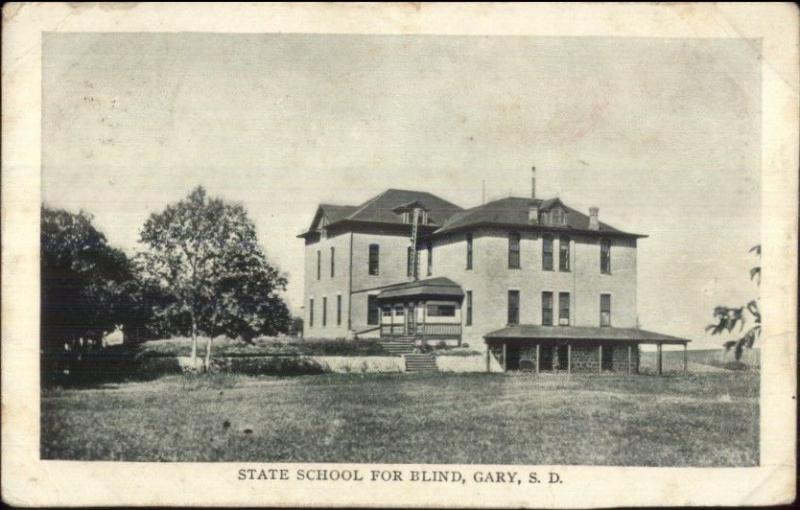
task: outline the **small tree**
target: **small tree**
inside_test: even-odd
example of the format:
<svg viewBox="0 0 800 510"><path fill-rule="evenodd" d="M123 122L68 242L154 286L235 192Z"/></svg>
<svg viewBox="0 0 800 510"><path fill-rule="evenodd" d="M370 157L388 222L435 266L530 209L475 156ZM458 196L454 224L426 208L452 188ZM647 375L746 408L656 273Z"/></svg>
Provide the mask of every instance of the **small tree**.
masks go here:
<svg viewBox="0 0 800 510"><path fill-rule="evenodd" d="M737 326L739 332L743 332L747 322L746 311L752 318L752 325L739 339L727 341L723 345L726 350L735 349L735 359L740 361L742 353L745 348L752 348L756 340L761 336L761 315L759 307L759 298L749 301L746 305L739 307L716 306L713 315L716 323L708 325L705 331L710 331L712 335L732 333ZM751 268L750 273L751 281L755 281L759 286L761 274L761 265ZM749 250L760 258L761 252L761 245L757 245Z"/></svg>
<svg viewBox="0 0 800 510"><path fill-rule="evenodd" d="M200 332L208 337L205 356L206 370L210 365L212 338L223 334L248 340L259 334L273 334L287 330L289 322L288 310L279 293L285 289L287 281L267 260L256 239L255 228L242 206L224 203L221 199L208 198L204 188L198 186L183 200L148 218L141 231L141 241L148 249L139 256L142 270L150 282L172 297L158 312L184 333L187 328L192 340L192 365L197 369L197 337Z"/></svg>

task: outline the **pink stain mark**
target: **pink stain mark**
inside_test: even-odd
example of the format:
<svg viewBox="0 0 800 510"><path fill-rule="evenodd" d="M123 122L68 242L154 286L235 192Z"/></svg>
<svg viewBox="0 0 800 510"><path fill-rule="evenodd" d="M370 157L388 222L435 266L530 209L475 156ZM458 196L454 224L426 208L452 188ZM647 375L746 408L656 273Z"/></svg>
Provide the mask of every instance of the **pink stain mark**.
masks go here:
<svg viewBox="0 0 800 510"><path fill-rule="evenodd" d="M607 109L610 102L608 97L595 101L595 102L585 122L580 124L566 134L566 141L570 143L574 143L581 139L594 129Z"/></svg>

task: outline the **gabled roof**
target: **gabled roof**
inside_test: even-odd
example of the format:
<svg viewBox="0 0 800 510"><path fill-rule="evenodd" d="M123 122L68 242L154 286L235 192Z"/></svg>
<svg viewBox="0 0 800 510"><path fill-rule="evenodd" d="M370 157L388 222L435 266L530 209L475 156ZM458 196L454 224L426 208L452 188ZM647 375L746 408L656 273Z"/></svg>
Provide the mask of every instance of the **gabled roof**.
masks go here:
<svg viewBox="0 0 800 510"><path fill-rule="evenodd" d="M346 218L352 221L359 221L403 224L402 216L397 214L394 209L417 201L427 209L430 223L436 225L443 225L446 220L454 214L462 210L462 208L431 193L417 191L393 189L388 190L362 204L357 210Z"/></svg>
<svg viewBox="0 0 800 510"><path fill-rule="evenodd" d="M345 218L356 210L359 206L343 205L321 204L320 207L330 223L338 221Z"/></svg>
<svg viewBox="0 0 800 510"><path fill-rule="evenodd" d="M339 222L363 222L368 223L403 224L402 208L417 204L428 211L428 217L429 225L436 227L440 226L452 215L463 210L461 207L428 192L394 189L389 189L357 206L347 206L324 204L320 205L311 226L309 231L298 237L304 237L317 228L320 217L324 213L330 225Z"/></svg>
<svg viewBox="0 0 800 510"><path fill-rule="evenodd" d="M437 277L428 279L403 283L386 288L377 295L378 300L388 300L413 296L416 297L432 297L455 298L459 300L464 297L464 293L460 286L452 280L444 277Z"/></svg>
<svg viewBox="0 0 800 510"><path fill-rule="evenodd" d="M484 335L485 340L545 340L560 339L606 341L635 341L649 343L684 344L690 342L691 340L634 328L592 327L558 326L520 325L510 326Z"/></svg>
<svg viewBox="0 0 800 510"><path fill-rule="evenodd" d="M389 189L358 206L321 204L308 231L298 237L306 237L317 229L322 215L326 216L329 226L338 223L371 223L403 225L402 209L418 204L428 211L428 226L436 229L432 235L443 234L483 226L507 227L522 229L575 231L633 237L647 237L642 235L621 231L604 222L599 222L599 230L589 230L589 216L567 206L559 198L541 199L533 199L521 197L510 197L497 200L466 210L450 202L428 192L394 189ZM567 223L564 227L544 224L531 224L528 219L529 207L533 202L542 212L557 206L562 207L567 213Z"/></svg>
<svg viewBox="0 0 800 510"><path fill-rule="evenodd" d="M584 231L641 237L645 236L623 232L603 222L599 222L599 231L589 231L589 216L582 213L565 205L557 198L544 200L518 197L507 197L465 210L450 216L443 226L435 232L436 234L456 231L481 225L498 225L514 227L526 227ZM539 224L530 224L528 217L529 206L533 203L538 206L540 210L547 210L558 204L567 212L567 225L562 227Z"/></svg>

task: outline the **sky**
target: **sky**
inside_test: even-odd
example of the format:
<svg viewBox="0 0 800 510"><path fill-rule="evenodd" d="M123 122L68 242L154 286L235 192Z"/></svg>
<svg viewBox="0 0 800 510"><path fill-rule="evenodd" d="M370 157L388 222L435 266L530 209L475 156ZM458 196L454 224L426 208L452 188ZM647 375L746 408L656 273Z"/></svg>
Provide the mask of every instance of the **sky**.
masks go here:
<svg viewBox="0 0 800 510"><path fill-rule="evenodd" d="M198 184L214 195L247 207L269 259L288 275L287 302L298 313L303 299L303 241L295 237L309 226L318 203L358 204L390 187L429 191L466 208L480 204L484 182L487 199L530 194L530 166L537 166L537 196L558 198L581 211L598 205L601 220L621 229L647 235L638 249L638 310L641 327L692 339L694 348L719 346L724 339L704 334L715 305L742 305L759 294L748 272L759 260L747 250L760 242L761 85L758 41L737 39L562 38L289 34L48 34L43 39L42 189L45 205L89 212L112 244L133 255L139 248L139 230L149 215L184 197Z"/></svg>

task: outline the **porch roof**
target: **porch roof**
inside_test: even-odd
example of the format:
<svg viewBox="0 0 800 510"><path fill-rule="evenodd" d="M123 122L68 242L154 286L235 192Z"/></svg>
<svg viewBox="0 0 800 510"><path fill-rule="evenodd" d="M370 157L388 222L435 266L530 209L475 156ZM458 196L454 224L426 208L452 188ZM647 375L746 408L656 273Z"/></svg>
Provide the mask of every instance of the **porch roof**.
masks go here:
<svg viewBox="0 0 800 510"><path fill-rule="evenodd" d="M515 325L491 332L484 336L487 342L494 340L505 341L541 340L554 339L566 339L580 341L609 341L672 344L687 344L691 340L635 328L593 327L521 325Z"/></svg>
<svg viewBox="0 0 800 510"><path fill-rule="evenodd" d="M440 277L404 283L387 288L380 292L377 297L378 300L399 300L405 298L429 297L436 298L442 298L460 301L464 297L464 292L458 284L448 278Z"/></svg>

